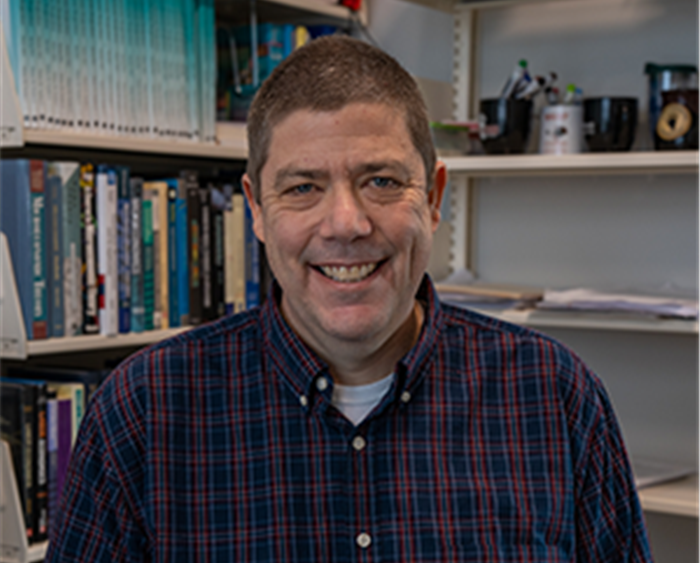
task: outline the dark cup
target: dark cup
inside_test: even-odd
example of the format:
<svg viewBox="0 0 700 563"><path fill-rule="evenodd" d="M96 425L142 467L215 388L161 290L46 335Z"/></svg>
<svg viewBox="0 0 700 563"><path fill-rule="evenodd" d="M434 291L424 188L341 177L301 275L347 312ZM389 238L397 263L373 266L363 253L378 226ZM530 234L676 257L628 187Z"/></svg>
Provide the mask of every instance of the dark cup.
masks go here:
<svg viewBox="0 0 700 563"><path fill-rule="evenodd" d="M532 110L532 101L500 98L481 100L480 110L485 120L485 125L481 133L481 140L485 151L489 154L516 154L523 153L529 136Z"/></svg>
<svg viewBox="0 0 700 563"><path fill-rule="evenodd" d="M638 107L638 100L634 98L612 97L603 97L599 98L591 98L584 100L584 128L585 138L590 151L595 152L629 151L634 141L637 123Z"/></svg>
<svg viewBox="0 0 700 563"><path fill-rule="evenodd" d="M698 124L698 89L679 89L662 92L663 105L656 125L654 139L656 150L697 150L699 145L698 140L699 135Z"/></svg>

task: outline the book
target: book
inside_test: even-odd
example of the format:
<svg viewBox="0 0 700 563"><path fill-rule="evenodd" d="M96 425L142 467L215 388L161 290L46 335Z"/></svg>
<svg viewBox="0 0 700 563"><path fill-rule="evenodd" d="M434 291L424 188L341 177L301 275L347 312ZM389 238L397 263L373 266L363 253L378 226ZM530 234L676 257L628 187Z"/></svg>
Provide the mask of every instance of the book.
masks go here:
<svg viewBox="0 0 700 563"><path fill-rule="evenodd" d="M129 168L124 166L116 167L117 184L117 275L118 285L117 289L118 295L118 333L129 333L131 329L131 262L132 256L131 245L132 241L131 232L132 219Z"/></svg>
<svg viewBox="0 0 700 563"><path fill-rule="evenodd" d="M210 205L211 227L210 231L211 245L211 266L212 318L219 318L226 314L225 301L225 270L224 229L224 213L226 206L226 200L222 191L216 188L212 188L210 195Z"/></svg>
<svg viewBox="0 0 700 563"><path fill-rule="evenodd" d="M179 323L180 326L185 326L189 324L189 300L190 294L189 279L188 240L188 215L187 202L186 183L183 178L178 178L178 190L176 202L176 244L177 276L178 280L177 285L177 301L180 318Z"/></svg>
<svg viewBox="0 0 700 563"><path fill-rule="evenodd" d="M54 393L49 391L47 398L47 455L48 509L48 529L51 530L58 506L57 489L56 485L57 473L58 433L58 407L57 400Z"/></svg>
<svg viewBox="0 0 700 563"><path fill-rule="evenodd" d="M245 256L246 263L245 268L246 276L245 280L246 294L246 310L260 305L260 273L259 250L259 244L253 230L253 222L252 213L248 201L244 197L244 217L245 231L244 229L246 251Z"/></svg>
<svg viewBox="0 0 700 563"><path fill-rule="evenodd" d="M152 250L153 262L153 329L167 328L168 322L163 313L167 313L167 304L165 300L167 296L167 287L169 276L167 268L167 182L145 182L143 186L143 198L150 200L151 208Z"/></svg>
<svg viewBox="0 0 700 563"><path fill-rule="evenodd" d="M65 482L65 478L70 460L71 453L72 425L72 407L70 399L57 399L57 417L58 421L57 434L56 489L57 499L61 498Z"/></svg>
<svg viewBox="0 0 700 563"><path fill-rule="evenodd" d="M34 495L32 473L32 423L34 416L34 406L31 391L28 387L15 382L11 382L0 379L0 429L0 435L4 441L8 442L12 457L12 461L25 523L26 535L29 542L33 541L34 531Z"/></svg>
<svg viewBox="0 0 700 563"><path fill-rule="evenodd" d="M179 289L177 235L177 210L178 188L178 179L173 178L165 180L168 185L167 218L167 227L168 233L167 237L168 269L168 292L169 302L168 306L169 320L169 326L174 327L180 327L180 313L178 301L179 293Z"/></svg>
<svg viewBox="0 0 700 563"><path fill-rule="evenodd" d="M143 182L141 178L130 178L131 204L131 250L132 254L131 259L131 330L135 332L142 332L144 328L144 289L143 266L142 221L142 190Z"/></svg>
<svg viewBox="0 0 700 563"><path fill-rule="evenodd" d="M99 323L100 335L113 336L118 333L118 291L117 272L118 268L117 255L117 183L115 170L105 165L100 165L97 169L96 180L97 204L98 277L99 281Z"/></svg>
<svg viewBox="0 0 700 563"><path fill-rule="evenodd" d="M143 196L142 205L142 239L143 259L142 263L143 273L143 297L144 317L143 330L152 330L154 327L154 300L155 296L154 279L153 233L152 224L152 198Z"/></svg>
<svg viewBox="0 0 700 563"><path fill-rule="evenodd" d="M33 277L31 244L32 240L31 199L29 184L29 160L20 159L0 160L0 182L2 186L0 190L0 230L6 235L14 271L16 286L18 292L27 340L33 340Z"/></svg>
<svg viewBox="0 0 700 563"><path fill-rule="evenodd" d="M226 315L234 313L234 297L235 293L234 270L235 266L234 247L233 243L235 228L234 223L233 200L233 186L227 183L223 188L225 200L225 208L223 213L224 219L224 268L225 286L224 295L225 311Z"/></svg>
<svg viewBox="0 0 700 563"><path fill-rule="evenodd" d="M31 203L31 247L33 282L33 298L32 302L33 318L33 326L32 330L34 339L43 339L48 337L48 304L46 266L46 256L44 239L45 235L45 208L46 202L45 181L46 171L44 162L39 160L31 160L29 164Z"/></svg>
<svg viewBox="0 0 700 563"><path fill-rule="evenodd" d="M63 291L63 243L62 238L63 232L62 179L56 168L52 163L48 163L46 175L46 195L47 201L45 213L45 241L47 272L48 320L48 335L52 337L61 337L65 334Z"/></svg>
<svg viewBox="0 0 700 563"><path fill-rule="evenodd" d="M48 489L46 455L46 440L47 436L46 417L47 386L45 381L24 379L3 378L3 381L22 385L29 389L29 395L31 403L31 415L29 415L30 407L25 401L25 416L31 419L31 478L32 488L31 492L33 519L32 543L47 540L48 512Z"/></svg>
<svg viewBox="0 0 700 563"><path fill-rule="evenodd" d="M66 382L60 383L47 381L47 391L54 394L57 399L68 399L71 403L71 448L74 446L77 438L78 430L84 416L86 405L85 401L84 384L77 382Z"/></svg>
<svg viewBox="0 0 700 563"><path fill-rule="evenodd" d="M246 204L244 195L240 193L234 193L232 197L233 211L233 227L234 235L232 239L234 263L232 268L234 277L233 286L233 302L234 312L238 313L246 309L246 253L245 230L245 208Z"/></svg>
<svg viewBox="0 0 700 563"><path fill-rule="evenodd" d="M97 215L94 166L88 163L80 165L81 213L81 239L83 259L82 267L83 327L83 334L95 334L99 332L99 300L97 240Z"/></svg>
<svg viewBox="0 0 700 563"><path fill-rule="evenodd" d="M201 275L201 298L202 320L208 321L214 318L213 295L212 255L211 234L211 207L210 203L211 191L211 185L199 187L200 230Z"/></svg>
<svg viewBox="0 0 700 563"><path fill-rule="evenodd" d="M202 323L202 305L200 233L201 232L200 223L199 185L196 174L191 172L185 172L183 175L186 187L187 203L188 243L189 285L189 324L196 325Z"/></svg>
<svg viewBox="0 0 700 563"><path fill-rule="evenodd" d="M61 211L62 221L62 240L63 248L62 257L64 320L64 332L67 337L82 334L82 304L81 284L82 253L80 220L81 210L80 172L79 162L54 162L49 165L55 172L60 179L62 187Z"/></svg>

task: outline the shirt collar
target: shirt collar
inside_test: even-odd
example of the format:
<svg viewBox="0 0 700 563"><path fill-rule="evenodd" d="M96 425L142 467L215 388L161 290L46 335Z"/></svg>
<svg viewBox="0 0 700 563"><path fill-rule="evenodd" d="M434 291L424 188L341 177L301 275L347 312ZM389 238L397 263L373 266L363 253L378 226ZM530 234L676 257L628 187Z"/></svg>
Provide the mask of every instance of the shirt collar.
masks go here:
<svg viewBox="0 0 700 563"><path fill-rule="evenodd" d="M265 354L277 367L282 377L296 395L309 397L313 395L316 389L315 382L318 377L323 375L331 380L327 364L298 337L283 317L280 307L282 289L274 279L267 298L260 312ZM396 365L396 397L406 391L412 392L417 386L430 363L431 357L444 321L436 291L429 276L425 274L415 298L423 305L425 314L422 328L417 342ZM330 388L327 393L330 400Z"/></svg>

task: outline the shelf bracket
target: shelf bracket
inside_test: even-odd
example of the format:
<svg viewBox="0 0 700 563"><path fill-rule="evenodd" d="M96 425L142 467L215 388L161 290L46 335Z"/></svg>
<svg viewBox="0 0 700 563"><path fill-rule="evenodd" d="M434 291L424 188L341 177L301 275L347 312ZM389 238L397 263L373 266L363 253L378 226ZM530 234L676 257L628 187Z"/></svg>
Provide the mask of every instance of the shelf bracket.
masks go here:
<svg viewBox="0 0 700 563"><path fill-rule="evenodd" d="M5 38L2 26L0 26L0 65L0 147L4 148L15 147L22 147L24 144L24 134L21 108L18 100L16 87L6 45Z"/></svg>
<svg viewBox="0 0 700 563"><path fill-rule="evenodd" d="M26 359L26 333L24 321L20 306L20 302L15 280L14 272L7 239L4 233L0 233L0 358L15 359Z"/></svg>

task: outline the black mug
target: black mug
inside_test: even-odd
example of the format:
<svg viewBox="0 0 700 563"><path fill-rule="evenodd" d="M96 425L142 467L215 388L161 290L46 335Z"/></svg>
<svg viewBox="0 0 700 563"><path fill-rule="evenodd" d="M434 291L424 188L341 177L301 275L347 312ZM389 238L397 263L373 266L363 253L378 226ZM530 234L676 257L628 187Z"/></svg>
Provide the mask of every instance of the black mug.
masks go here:
<svg viewBox="0 0 700 563"><path fill-rule="evenodd" d="M532 108L532 101L502 98L481 100L480 107L483 123L481 134L481 142L487 154L517 154L524 153L530 131Z"/></svg>
<svg viewBox="0 0 700 563"><path fill-rule="evenodd" d="M591 152L629 151L634 141L636 132L638 109L638 102L637 98L614 97L586 98L583 103L584 115L584 133L587 144Z"/></svg>

